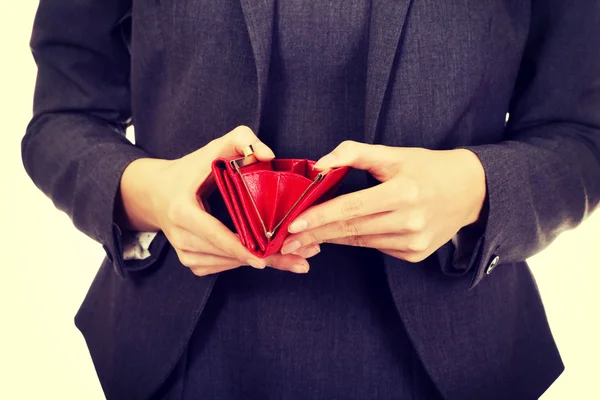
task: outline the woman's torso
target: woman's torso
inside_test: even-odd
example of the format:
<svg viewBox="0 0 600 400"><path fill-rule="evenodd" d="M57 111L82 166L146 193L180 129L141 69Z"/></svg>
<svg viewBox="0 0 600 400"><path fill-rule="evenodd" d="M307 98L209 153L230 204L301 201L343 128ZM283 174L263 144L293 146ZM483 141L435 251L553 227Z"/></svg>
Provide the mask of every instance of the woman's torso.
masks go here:
<svg viewBox="0 0 600 400"><path fill-rule="evenodd" d="M341 250L323 244L322 253L310 259L311 269L305 276L270 269L258 271L248 267L220 273L199 325L203 328L193 336L188 352L184 399L201 393L208 398L320 398L326 399L412 398L414 377L422 374L400 322L385 279L382 260L377 251L350 247ZM324 149L332 149L343 139L360 140L364 129L364 119L370 4L367 0L309 2L285 0L277 2L266 100L261 118L260 138L280 157L320 158ZM362 173L351 174L341 189L350 192L361 185Z"/></svg>

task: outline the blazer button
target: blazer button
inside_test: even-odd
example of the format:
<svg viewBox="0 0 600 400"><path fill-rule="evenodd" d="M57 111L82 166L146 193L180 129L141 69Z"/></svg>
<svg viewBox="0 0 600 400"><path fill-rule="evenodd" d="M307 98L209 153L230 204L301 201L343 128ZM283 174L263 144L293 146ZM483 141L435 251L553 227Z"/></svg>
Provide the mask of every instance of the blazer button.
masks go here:
<svg viewBox="0 0 600 400"><path fill-rule="evenodd" d="M497 255L493 257L486 269L485 273L488 275L493 271L498 264L500 259Z"/></svg>

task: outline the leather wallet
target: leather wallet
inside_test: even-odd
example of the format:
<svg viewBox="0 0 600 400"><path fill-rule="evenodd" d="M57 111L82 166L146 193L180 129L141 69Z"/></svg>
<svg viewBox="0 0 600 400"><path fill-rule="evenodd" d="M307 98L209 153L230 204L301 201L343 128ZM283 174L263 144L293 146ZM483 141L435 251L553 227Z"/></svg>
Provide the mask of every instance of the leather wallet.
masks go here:
<svg viewBox="0 0 600 400"><path fill-rule="evenodd" d="M347 166L324 171L314 170L314 161L303 159L276 159L266 162L259 161L253 154L251 145L244 152L244 158L218 158L211 164L215 181L230 214L242 244L252 253L260 257L266 257L279 251L288 233L287 227L298 215L309 207L329 199L334 195L348 171Z"/></svg>

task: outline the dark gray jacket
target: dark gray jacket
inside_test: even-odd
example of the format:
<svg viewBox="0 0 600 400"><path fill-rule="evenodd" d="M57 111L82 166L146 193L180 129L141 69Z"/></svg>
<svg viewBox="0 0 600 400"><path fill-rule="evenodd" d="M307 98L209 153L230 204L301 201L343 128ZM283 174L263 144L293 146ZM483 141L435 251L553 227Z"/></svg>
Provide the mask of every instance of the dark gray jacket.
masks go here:
<svg viewBox="0 0 600 400"><path fill-rule="evenodd" d="M575 226L594 210L600 199L600 1L590 0L573 4L567 0L467 0L463 2L423 0L373 0L369 45L364 142L398 146L418 146L433 149L469 148L478 155L486 171L488 194L486 227L464 247L473 249L463 261L454 258L455 248L451 241L418 267L385 255L387 276L396 305L415 347L431 377L447 399L536 399L564 369L550 332L536 286L524 260L547 246L562 231ZM75 320L85 337L107 398L146 399L165 379L182 353L217 276L195 277L185 268L165 267L166 238L161 233L153 243L149 260L123 261L120 229L113 223L113 207L121 173L128 163L139 157L177 158L244 123L259 132L261 110L265 97L271 41L273 1L155 0L91 0L87 1L41 0L30 43L39 68L33 117L22 143L24 165L31 178L74 222L79 229L102 244L108 253ZM126 126L135 124L136 146L123 137Z"/></svg>

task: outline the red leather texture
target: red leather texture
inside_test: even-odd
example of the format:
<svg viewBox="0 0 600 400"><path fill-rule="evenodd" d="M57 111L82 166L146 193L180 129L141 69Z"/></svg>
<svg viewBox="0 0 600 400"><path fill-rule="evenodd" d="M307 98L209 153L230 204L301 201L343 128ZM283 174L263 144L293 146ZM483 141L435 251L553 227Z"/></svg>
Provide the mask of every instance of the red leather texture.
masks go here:
<svg viewBox="0 0 600 400"><path fill-rule="evenodd" d="M230 162L232 159L219 158L213 162L212 169L216 184L221 193L241 241L252 253L260 257L266 257L279 251L287 235L287 227L298 215L309 207L329 199L334 195L348 171L347 167L336 168L327 173L319 182L313 183L319 172L314 169L314 161L299 159L277 159L267 162L259 162L239 168L246 184ZM281 222L272 237L268 238L264 230L271 231ZM261 217L265 227L261 222Z"/></svg>

